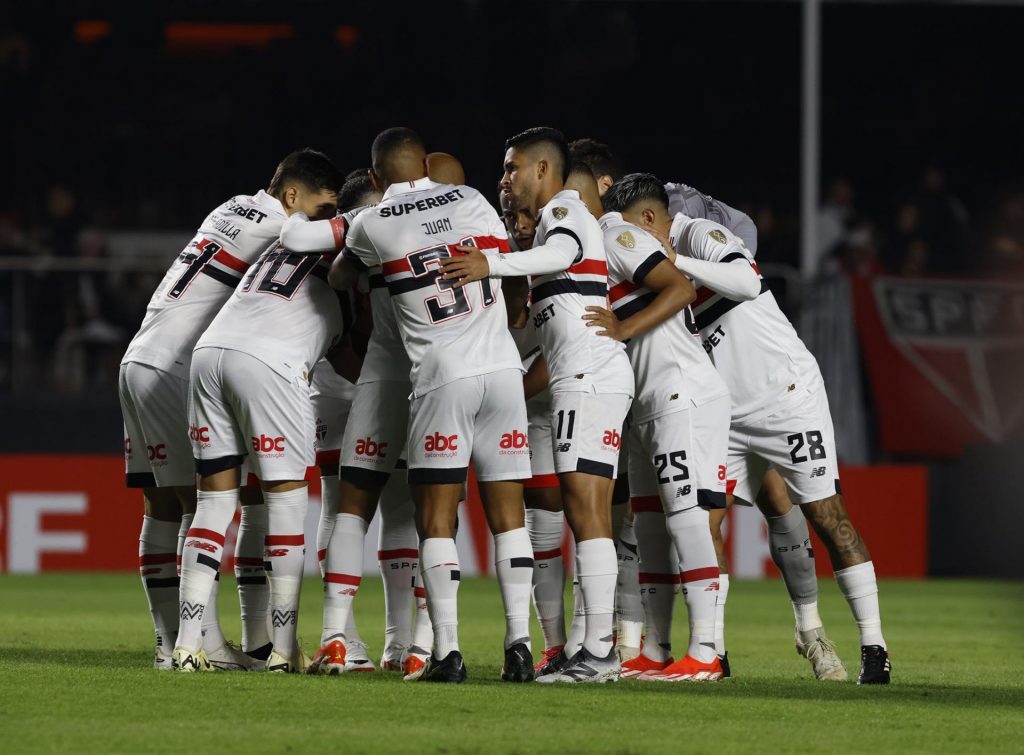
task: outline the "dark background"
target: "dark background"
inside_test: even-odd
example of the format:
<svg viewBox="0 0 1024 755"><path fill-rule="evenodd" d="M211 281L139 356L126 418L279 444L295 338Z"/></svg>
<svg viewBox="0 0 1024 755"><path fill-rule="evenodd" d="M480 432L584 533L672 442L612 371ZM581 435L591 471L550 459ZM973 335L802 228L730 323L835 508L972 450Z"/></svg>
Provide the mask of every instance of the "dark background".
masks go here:
<svg viewBox="0 0 1024 755"><path fill-rule="evenodd" d="M667 181L685 181L749 213L759 227L758 262L799 265L801 5L794 2L329 2L253 2L23 3L0 15L0 169L0 258L104 259L112 233L174 230L189 235L210 209L232 195L265 188L279 158L308 145L324 150L345 170L368 167L370 141L384 127L404 124L420 131L430 149L452 152L464 162L468 183L493 196L506 137L532 125L554 125L571 138L591 136L611 144L628 170L652 171ZM858 252L877 272L1024 277L1024 97L1021 84L1024 7L1009 3L827 3L822 6L821 178L823 202L833 179L846 178L853 190L850 220L867 231L867 250ZM115 368L163 269L148 272L0 272L0 412L10 429L0 441L0 452L119 452L121 442ZM956 462L932 462L932 574L1024 574L1017 533L1021 530L1020 486L1006 470L1018 469L1024 443L999 447L980 446ZM925 192L924 176L943 176L941 192ZM1001 516L1011 524L992 535L984 522ZM914 244L932 254L907 267Z"/></svg>

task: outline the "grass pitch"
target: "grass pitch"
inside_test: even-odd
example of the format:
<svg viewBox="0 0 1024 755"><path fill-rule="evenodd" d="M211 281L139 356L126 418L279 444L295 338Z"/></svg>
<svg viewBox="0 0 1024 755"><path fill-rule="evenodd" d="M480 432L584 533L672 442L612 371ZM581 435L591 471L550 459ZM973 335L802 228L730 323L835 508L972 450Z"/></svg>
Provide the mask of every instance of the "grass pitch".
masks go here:
<svg viewBox="0 0 1024 755"><path fill-rule="evenodd" d="M882 582L883 623L894 666L892 686L861 688L852 683L816 683L806 662L793 651L792 617L781 582L734 582L730 594L727 634L735 677L712 685L652 685L632 681L596 686L507 685L498 681L503 620L499 593L492 579L466 579L460 591L461 638L470 678L464 687L403 683L398 675L380 672L328 678L255 674L177 674L150 670L151 629L139 578L129 575L0 576L0 749L6 753L44 751L83 752L505 752L1024 752L1024 584L968 581ZM855 626L834 584L822 582L821 611L852 677L859 661ZM367 579L356 602L358 622L376 660L381 649L383 599L379 581ZM317 580L306 580L299 631L311 653L319 631L320 589ZM237 600L227 575L220 595L225 633L238 638ZM685 648L685 609L678 605L675 647Z"/></svg>

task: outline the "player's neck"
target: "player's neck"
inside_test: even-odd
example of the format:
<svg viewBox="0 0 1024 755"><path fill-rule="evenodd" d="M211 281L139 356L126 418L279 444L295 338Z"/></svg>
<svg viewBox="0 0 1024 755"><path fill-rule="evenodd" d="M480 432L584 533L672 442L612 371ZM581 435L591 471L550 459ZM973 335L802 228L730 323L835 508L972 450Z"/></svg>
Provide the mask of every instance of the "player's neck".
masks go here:
<svg viewBox="0 0 1024 755"><path fill-rule="evenodd" d="M546 206L551 199L565 188L563 183L559 182L551 182L543 185L538 193L536 201L536 206L532 209L535 216L539 213L542 208Z"/></svg>

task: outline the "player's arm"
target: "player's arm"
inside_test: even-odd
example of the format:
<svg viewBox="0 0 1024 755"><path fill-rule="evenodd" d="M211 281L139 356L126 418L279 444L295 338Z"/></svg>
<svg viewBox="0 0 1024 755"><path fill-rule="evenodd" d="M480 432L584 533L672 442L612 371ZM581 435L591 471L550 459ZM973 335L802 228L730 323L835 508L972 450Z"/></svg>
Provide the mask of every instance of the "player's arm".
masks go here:
<svg viewBox="0 0 1024 755"><path fill-rule="evenodd" d="M676 241L676 267L702 285L707 287L727 298L738 301L754 300L761 293L761 281L741 241L728 236L718 224L704 220L696 223Z"/></svg>
<svg viewBox="0 0 1024 755"><path fill-rule="evenodd" d="M281 242L290 252L305 253L339 251L345 244L346 221L341 215L325 220L309 221L304 213L296 212L284 222L281 232Z"/></svg>
<svg viewBox="0 0 1024 755"><path fill-rule="evenodd" d="M337 255L332 262L328 275L328 282L331 287L340 291L352 290L356 287L360 276L367 268L355 257L343 253Z"/></svg>
<svg viewBox="0 0 1024 755"><path fill-rule="evenodd" d="M521 329L525 326L529 287L528 280L524 277L514 277L504 280L502 287L502 292L504 296L509 325L512 329Z"/></svg>
<svg viewBox="0 0 1024 755"><path fill-rule="evenodd" d="M524 396L528 400L539 394L548 386L549 378L548 368L543 354L539 354L533 362L524 376Z"/></svg>
<svg viewBox="0 0 1024 755"><path fill-rule="evenodd" d="M380 258L364 227L363 216L357 216L348 228L344 238L345 246L332 262L328 277L328 283L337 290L348 290L356 287L361 274L373 265L380 264Z"/></svg>
<svg viewBox="0 0 1024 755"><path fill-rule="evenodd" d="M588 306L583 317L589 327L599 327L598 335L609 337L619 341L625 341L648 332L679 313L697 297L692 283L663 255L656 253L663 258L643 275L635 275L633 282L656 293L655 299L646 307L621 321L611 310L595 306Z"/></svg>

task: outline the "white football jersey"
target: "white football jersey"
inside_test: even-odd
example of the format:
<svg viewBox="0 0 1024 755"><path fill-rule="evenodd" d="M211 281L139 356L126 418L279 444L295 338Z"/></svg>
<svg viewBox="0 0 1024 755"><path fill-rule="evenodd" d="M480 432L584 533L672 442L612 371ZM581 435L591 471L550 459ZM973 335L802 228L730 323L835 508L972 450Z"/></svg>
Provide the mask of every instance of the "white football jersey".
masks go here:
<svg viewBox="0 0 1024 755"><path fill-rule="evenodd" d="M327 274L335 253L301 253L290 251L276 241L256 262L198 342L196 348L217 347L239 351L255 357L289 380L297 376L308 382L314 366L341 337L346 325L342 310L350 307L327 283ZM347 226L360 210L354 210L343 215Z"/></svg>
<svg viewBox="0 0 1024 755"><path fill-rule="evenodd" d="M627 343L627 353L636 377L636 390L632 411L633 422L639 424L669 413L690 408L727 395L729 390L702 347L700 336L692 325L692 317L688 308ZM660 263L668 261L659 242L646 231L625 221L619 213L609 212L601 218L609 270L609 298L612 310L621 321L646 308L658 295L643 285L644 277Z"/></svg>
<svg viewBox="0 0 1024 755"><path fill-rule="evenodd" d="M337 373L329 361L325 358L320 360L315 364L310 382L310 398L315 400L321 396L351 403L354 397L356 389L355 385Z"/></svg>
<svg viewBox="0 0 1024 755"><path fill-rule="evenodd" d="M218 207L206 217L193 238L172 264L151 297L142 325L128 347L121 363L138 362L188 379L193 350L198 340L251 266L277 239L286 216L280 201L261 190L254 196L236 196Z"/></svg>
<svg viewBox="0 0 1024 755"><path fill-rule="evenodd" d="M348 230L344 255L364 268L379 266L393 305L402 340L410 361L413 393L417 397L457 379L509 369L521 369L521 362L509 331L500 280L488 278L458 289L440 277L438 260L452 256L454 245L472 244L483 250L510 251L506 231L496 212L476 190L469 187L439 184L427 178L390 185L381 202L361 213Z"/></svg>
<svg viewBox="0 0 1024 755"><path fill-rule="evenodd" d="M370 303L373 322L373 326L358 380L359 384L388 380L397 381L409 381L412 366L401 336L394 308L381 267L377 265L369 269Z"/></svg>
<svg viewBox="0 0 1024 755"><path fill-rule="evenodd" d="M697 298L691 306L706 351L727 385L732 398L733 420L748 419L770 409L779 398L797 389L820 386L822 380L817 363L779 307L772 293L762 279L760 296L750 301L741 302L726 298L705 286L697 288ZM670 239L677 253L712 262L728 264L749 264L761 276L751 254L728 229L711 221L677 214L671 226Z"/></svg>
<svg viewBox="0 0 1024 755"><path fill-rule="evenodd" d="M610 338L598 336L596 328L588 327L583 319L587 306L608 307L608 267L605 254L603 233L598 223L574 190L563 190L552 197L542 210L536 229L534 247L541 247L551 235L563 234L576 241L580 251L573 265L564 271L531 277L530 316L548 366L550 391L590 391L633 395L634 385L633 373L623 344ZM518 254L529 255L530 250Z"/></svg>
<svg viewBox="0 0 1024 755"><path fill-rule="evenodd" d="M681 212L691 218L701 218L713 221L727 228L742 240L752 255L756 254L757 244L757 229L752 219L746 214L686 184L668 182L665 187L669 200L669 211L673 216Z"/></svg>

